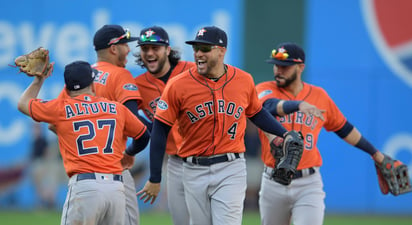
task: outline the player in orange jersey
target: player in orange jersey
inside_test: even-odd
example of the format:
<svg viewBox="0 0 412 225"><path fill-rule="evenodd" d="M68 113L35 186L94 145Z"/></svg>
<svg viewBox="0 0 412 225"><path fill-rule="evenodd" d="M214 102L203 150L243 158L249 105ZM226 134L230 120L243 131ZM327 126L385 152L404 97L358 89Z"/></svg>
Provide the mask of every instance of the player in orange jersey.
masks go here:
<svg viewBox="0 0 412 225"><path fill-rule="evenodd" d="M142 29L138 42L138 46L140 46L140 52L135 54L136 59L136 63L142 67L148 69L145 73L138 75L135 80L142 97L142 102L139 106L150 120L153 121L157 102L163 92L168 80L176 76L182 72L196 65L193 62L181 61L179 52L169 46L169 38L168 33L161 27L157 26L153 26ZM177 151L181 144L181 138L178 132L178 126L174 124L168 136L166 147L166 152L169 156L167 166L167 197L169 210L171 214L174 225L189 225L189 214L185 203L183 183L182 180L183 162L181 158L177 155Z"/></svg>
<svg viewBox="0 0 412 225"><path fill-rule="evenodd" d="M132 74L125 68L127 61L127 56L130 52L129 42L136 41L138 37L132 37L129 30L125 29L119 25L110 25L103 25L94 35L93 43L97 56L97 62L92 65L98 72L94 82L96 93L97 96L106 98L123 104L151 130L151 125L146 120L138 115L138 106L142 100L140 93L134 81ZM139 225L139 211L136 192L135 182L129 170L124 170L123 174L126 196L126 215L125 225ZM63 90L59 96L63 98L68 94Z"/></svg>
<svg viewBox="0 0 412 225"><path fill-rule="evenodd" d="M259 127L268 132L279 136L288 135L286 129L268 112L264 109L258 99L253 79L250 74L237 68L223 63L227 45L227 37L225 32L219 28L214 26L202 27L197 33L195 40L185 42L193 47L196 66L169 80L163 93L157 105L150 148L150 177L144 188L138 193L146 201L154 202L160 189L162 163L166 145L166 138L173 124L179 124L179 132L183 139L182 144L177 153L183 160L183 180L186 202L189 210L190 224L240 225L242 221L243 205L246 189L246 165L244 155L245 150L244 139L247 117Z"/></svg>
<svg viewBox="0 0 412 225"><path fill-rule="evenodd" d="M61 224L91 224L124 225L125 205L125 198L122 171L132 166L134 161L134 155L145 148L150 138L147 128L122 104L95 96L95 88L93 83L96 73L86 61L76 61L65 66L64 77L68 96L64 98L59 98L49 101L44 101L36 98L46 78L35 77L31 84L22 95L18 103L18 109L23 113L31 117L36 121L52 124L58 137L60 151L66 172L69 177L68 191L62 214ZM128 137L134 138L133 147L126 150L126 142Z"/></svg>
<svg viewBox="0 0 412 225"><path fill-rule="evenodd" d="M301 47L293 43L280 43L276 49L272 50L271 58L266 61L274 65L273 69L275 80L261 83L256 86L259 98L265 108L278 118L282 125L289 130L301 131L304 138L304 151L296 173L290 185L285 186L274 181L272 176L276 162L270 151L269 140L274 140L272 135L267 136L259 129L259 134L262 145L262 159L265 165L262 177L259 203L262 225L275 225L304 224L319 225L323 224L325 205L324 200L325 196L321 174L319 168L322 164L322 159L317 144L319 134L322 128L335 133L348 143L368 153L376 162L381 163L384 156L371 144L361 134L345 117L324 89L301 81L301 75L305 67L305 55Z"/></svg>

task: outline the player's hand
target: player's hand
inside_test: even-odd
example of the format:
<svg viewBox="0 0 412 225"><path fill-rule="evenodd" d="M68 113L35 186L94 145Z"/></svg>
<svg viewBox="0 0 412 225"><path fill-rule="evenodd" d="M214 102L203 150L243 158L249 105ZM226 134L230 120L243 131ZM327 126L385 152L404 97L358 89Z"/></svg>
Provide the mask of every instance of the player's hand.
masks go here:
<svg viewBox="0 0 412 225"><path fill-rule="evenodd" d="M384 155L379 151L377 151L372 157L375 162L379 164L383 164L382 163L384 159Z"/></svg>
<svg viewBox="0 0 412 225"><path fill-rule="evenodd" d="M315 106L308 103L304 101L299 104L299 110L308 116L312 116L312 115L319 118L323 121L324 121L324 118L322 113L326 112L326 110L319 109Z"/></svg>
<svg viewBox="0 0 412 225"><path fill-rule="evenodd" d="M132 168L134 164L135 158L136 157L128 155L125 151L123 154L123 158L121 160L121 164L124 170Z"/></svg>
<svg viewBox="0 0 412 225"><path fill-rule="evenodd" d="M160 183L152 183L149 181L147 181L143 189L142 189L138 192L137 193L138 196L140 196L140 200L144 200L144 204L145 203L151 200L150 204L153 204L157 197L160 191Z"/></svg>

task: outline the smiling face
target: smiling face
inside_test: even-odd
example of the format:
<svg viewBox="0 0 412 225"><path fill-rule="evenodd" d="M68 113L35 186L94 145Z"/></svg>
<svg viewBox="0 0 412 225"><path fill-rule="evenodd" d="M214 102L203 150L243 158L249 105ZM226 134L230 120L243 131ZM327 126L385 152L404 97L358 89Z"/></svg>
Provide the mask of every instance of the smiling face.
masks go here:
<svg viewBox="0 0 412 225"><path fill-rule="evenodd" d="M218 77L221 75L221 71L223 62L224 55L226 51L224 47L213 45L197 44L193 45L195 64L196 62L198 73L209 78Z"/></svg>
<svg viewBox="0 0 412 225"><path fill-rule="evenodd" d="M170 64L168 58L169 55L171 50L170 46L162 45L150 45L146 44L148 45L141 45L140 48L141 48L140 55L145 67L150 73L156 77L160 77L166 74L167 72L170 68Z"/></svg>

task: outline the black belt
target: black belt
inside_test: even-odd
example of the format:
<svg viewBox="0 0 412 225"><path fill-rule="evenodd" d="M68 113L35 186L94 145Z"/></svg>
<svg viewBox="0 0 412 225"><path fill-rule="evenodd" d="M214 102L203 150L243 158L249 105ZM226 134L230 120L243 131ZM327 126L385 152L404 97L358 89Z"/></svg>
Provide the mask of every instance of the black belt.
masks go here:
<svg viewBox="0 0 412 225"><path fill-rule="evenodd" d="M178 160L183 160L180 156L176 155L168 155L172 158L174 158Z"/></svg>
<svg viewBox="0 0 412 225"><path fill-rule="evenodd" d="M295 179L303 177L303 171L301 170L297 170L293 177L291 178L294 179ZM307 175L311 175L315 173L315 169L312 167L310 168L308 168L309 174Z"/></svg>
<svg viewBox="0 0 412 225"><path fill-rule="evenodd" d="M90 179L96 180L96 174L94 173L84 173L80 174L77 174L76 182L77 181L83 180ZM118 181L123 182L123 179L122 175L114 174L113 175L113 179L114 181ZM102 180L105 180L104 175L100 175L102 176Z"/></svg>
<svg viewBox="0 0 412 225"><path fill-rule="evenodd" d="M183 161L204 166L209 166L218 163L229 161L236 159L244 157L242 153L228 153L222 155L206 157L191 157L183 158Z"/></svg>
<svg viewBox="0 0 412 225"><path fill-rule="evenodd" d="M293 175L292 179L297 179L302 177L305 176L311 175L315 173L317 171L312 167L310 168L309 168L301 170L297 170L295 174ZM264 170L268 175L272 176L273 172L274 169L270 167L265 166ZM302 171L307 170L308 172L306 174Z"/></svg>

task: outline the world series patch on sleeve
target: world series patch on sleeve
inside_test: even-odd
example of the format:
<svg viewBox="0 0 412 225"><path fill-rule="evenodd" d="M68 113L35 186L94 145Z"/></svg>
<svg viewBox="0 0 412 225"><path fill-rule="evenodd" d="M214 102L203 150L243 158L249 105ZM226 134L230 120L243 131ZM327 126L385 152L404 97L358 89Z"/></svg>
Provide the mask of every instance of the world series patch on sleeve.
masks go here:
<svg viewBox="0 0 412 225"><path fill-rule="evenodd" d="M404 164L398 160L394 160L389 156L384 154L384 159L382 164L375 163L379 184L380 189L383 194L388 194L389 192L395 196L406 193L411 192L411 183L410 178L408 172L408 167Z"/></svg>

